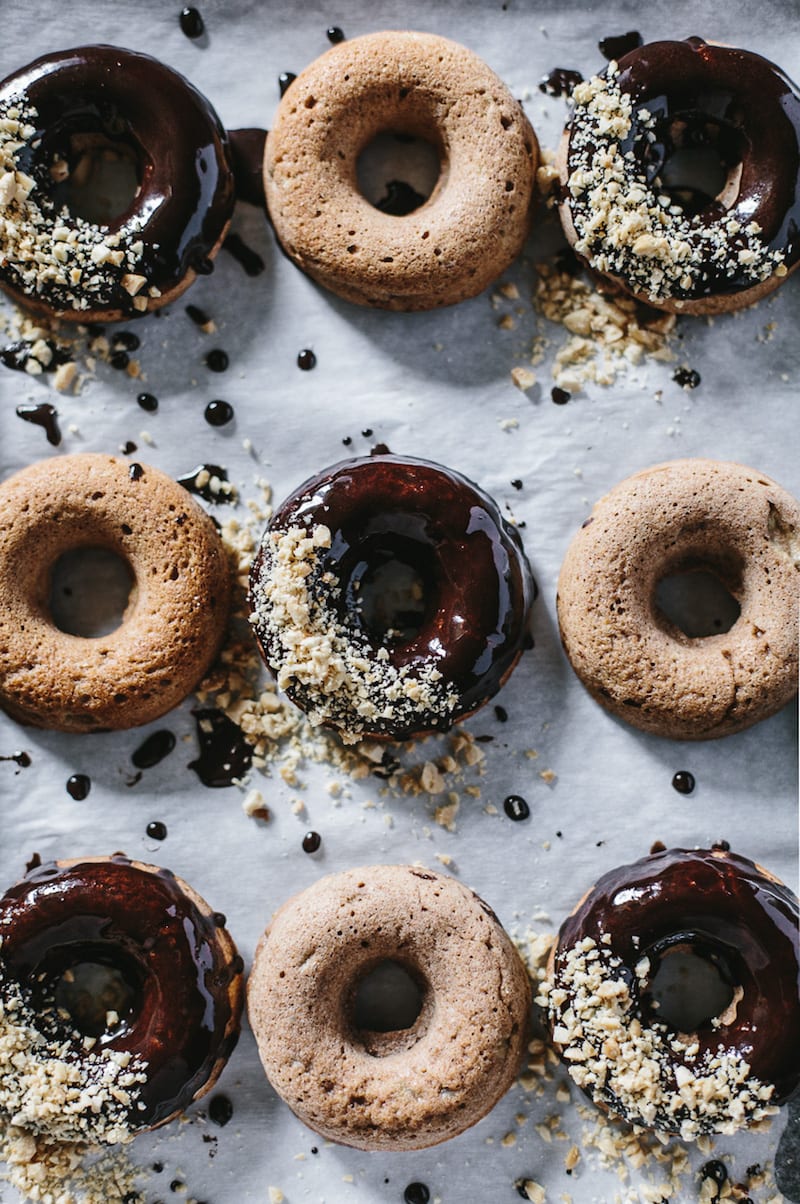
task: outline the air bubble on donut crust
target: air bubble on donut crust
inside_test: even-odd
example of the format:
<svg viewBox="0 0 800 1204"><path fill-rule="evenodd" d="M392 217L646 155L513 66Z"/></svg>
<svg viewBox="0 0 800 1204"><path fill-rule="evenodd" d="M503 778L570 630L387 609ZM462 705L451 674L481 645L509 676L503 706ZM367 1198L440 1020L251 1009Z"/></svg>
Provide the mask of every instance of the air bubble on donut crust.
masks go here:
<svg viewBox="0 0 800 1204"><path fill-rule="evenodd" d="M266 649L280 688L298 692L311 724L334 723L345 742L356 742L363 734L387 725L398 726L413 722L419 729L445 724L457 707L458 695L448 687L434 662L396 667L384 647L375 651L356 624L342 620L335 604L341 593L341 582L324 569L322 552L332 543L329 528L319 525L311 532L301 527L271 532L264 542L261 570L253 590L251 621Z"/></svg>
<svg viewBox="0 0 800 1204"><path fill-rule="evenodd" d="M618 66L612 61L605 74L578 85L573 92L574 109L568 156L568 205L577 236L575 248L600 273L616 275L654 302L672 297L688 297L701 293L711 274L755 285L774 275L786 275L783 251L770 251L760 238L761 228L755 221L743 227L732 214L708 226L698 216L689 218L658 189L658 179L651 185L636 163L634 150L623 151L620 144L631 135L633 116L632 98L617 85ZM634 142L655 140L655 120L646 107L637 109Z"/></svg>
<svg viewBox="0 0 800 1204"><path fill-rule="evenodd" d="M0 104L0 269L9 282L29 296L41 298L54 305L79 311L101 306L119 307L120 290L129 296L132 310L145 311L148 298L143 294L148 280L142 257L145 245L137 236L145 224L142 216L132 215L121 231L112 232L71 214L66 206L58 208L47 193L46 182L19 170L21 157L34 143L38 113L35 108L12 98ZM159 290L149 289L151 297Z"/></svg>
<svg viewBox="0 0 800 1204"><path fill-rule="evenodd" d="M609 937L606 933L599 944L589 936L557 955L555 975L544 982L536 1002L548 1010L553 1026L553 1036L575 1082L597 1102L622 1115L631 1123L678 1134L687 1141L706 1133L731 1134L778 1112L769 1102L775 1088L750 1075L750 1066L738 1051L722 1048L701 1052L692 1035L673 1033L665 1024L640 1018L621 959L608 950ZM651 967L644 956L634 968L638 982L646 980ZM724 1018L718 1017L710 1023L719 1026Z"/></svg>

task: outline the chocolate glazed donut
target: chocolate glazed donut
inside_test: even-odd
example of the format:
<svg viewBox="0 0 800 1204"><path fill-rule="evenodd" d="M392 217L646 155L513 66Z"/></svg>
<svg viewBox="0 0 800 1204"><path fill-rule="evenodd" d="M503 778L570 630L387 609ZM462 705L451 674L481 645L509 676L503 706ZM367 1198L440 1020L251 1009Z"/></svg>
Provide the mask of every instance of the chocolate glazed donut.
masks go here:
<svg viewBox="0 0 800 1204"><path fill-rule="evenodd" d="M119 974L127 989L129 1007L120 1013L118 1026L97 1036L102 1049L130 1054L143 1064L145 1076L128 1123L132 1131L163 1125L211 1088L236 1044L243 999L243 963L223 922L193 890L169 871L132 861L119 855L42 864L0 899L0 935L4 968L36 1005L45 1006L65 972L86 963L107 967ZM73 1040L69 1057L80 1062L84 1045ZM66 1025L60 1039L71 1042Z"/></svg>
<svg viewBox="0 0 800 1204"><path fill-rule="evenodd" d="M4 135L0 149L6 168L20 172L28 192L4 195L2 209L18 225L32 224L37 250L47 257L44 271L25 253L7 230L0 239L0 283L18 301L37 312L80 321L100 321L161 307L183 291L198 273L205 274L229 224L234 202L234 185L226 134L210 104L184 77L149 56L101 44L46 55L0 83L0 114L18 110L20 128ZM71 216L62 175L73 170L84 152L100 145L115 148L134 158L140 185L129 207L102 227Z"/></svg>
<svg viewBox="0 0 800 1204"><path fill-rule="evenodd" d="M587 940L598 952L589 961L606 965L606 984L624 981L631 996L630 1020L641 1026L649 1043L648 1056L658 1063L665 1096L650 1117L631 1111L631 1101L615 1094L611 1067L600 1081L581 1084L594 1099L630 1120L689 1137L701 1132L733 1131L722 1116L701 1105L696 1116L678 1090L706 1067L731 1055L748 1070L745 1079L736 1084L743 1101L742 1110L735 1109L735 1096L727 1101L728 1119L745 1125L766 1098L770 1105L784 1102L800 1083L800 1014L797 898L783 883L748 859L719 847L708 850L674 849L653 854L605 874L561 926L554 959L556 989L568 979L571 951L587 953ZM658 1012L653 1009L650 988L661 961L678 948L710 961L731 991L731 1003L720 1017L703 1022L688 1037L659 1022ZM597 1035L590 1016L581 1013L582 1033L575 1043L557 1029L557 1040L568 1060L574 1046L594 1045ZM556 1025L563 1023L567 1009L579 1007L569 985L552 1009ZM606 1029L591 1056L570 1064L583 1066L605 1057L603 1042L610 1030ZM748 1103L746 1093L755 1080L768 1090ZM613 1055L622 1066L624 1054Z"/></svg>
<svg viewBox="0 0 800 1204"><path fill-rule="evenodd" d="M387 454L345 461L306 481L278 508L265 535L251 574L252 621L262 654L293 701L319 722L329 723L346 733L402 739L429 731L446 729L481 706L499 689L520 657L526 636L528 614L535 588L517 531L504 521L493 499L458 473L427 461ZM409 566L421 581L421 613L416 631L371 634L363 615L361 590L380 567L393 560ZM297 620L284 611L286 578L279 580L283 545L299 536L318 541L303 569L307 635L333 641L333 660L341 666L336 680L305 671L299 657ZM297 547L285 554L292 565L298 564Z"/></svg>
<svg viewBox="0 0 800 1204"><path fill-rule="evenodd" d="M616 127L610 135L591 115L593 81L576 91L577 104L558 156L563 189L560 209L567 237L589 264L631 293L661 308L696 314L719 312L751 304L777 287L800 261L800 90L778 66L759 55L695 38L656 42L632 50L604 73L609 94L630 105L624 137ZM700 190L669 185L662 173L675 151L704 146L714 147L727 177L718 195L712 198ZM608 198L596 168L609 140L619 139L619 163L626 175L611 204L611 212L640 191L650 216L630 211L625 222L631 237L611 220L597 218Z"/></svg>

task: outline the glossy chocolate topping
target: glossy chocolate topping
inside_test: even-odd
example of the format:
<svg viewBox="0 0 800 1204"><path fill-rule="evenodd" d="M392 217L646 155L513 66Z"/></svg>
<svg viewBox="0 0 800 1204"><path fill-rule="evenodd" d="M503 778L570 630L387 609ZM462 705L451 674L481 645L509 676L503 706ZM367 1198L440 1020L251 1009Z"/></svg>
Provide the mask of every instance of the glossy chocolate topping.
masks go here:
<svg viewBox="0 0 800 1204"><path fill-rule="evenodd" d="M521 654L533 592L532 578L517 532L504 521L497 506L487 494L458 473L427 461L393 455L379 455L342 462L305 482L274 514L269 531L324 525L331 530L331 547L321 555L320 574L331 572L342 587L339 597L331 602L345 626L356 624L375 651L384 646L394 667L435 667L459 695L455 710L439 723L427 722L426 728L445 727L479 707L497 691ZM359 588L376 568L394 559L408 565L420 576L423 591L421 624L411 637L381 640L369 631L357 611ZM419 732L394 718L375 721L374 733L400 739ZM273 661L273 651L255 628L266 663ZM287 691L298 705L303 706L302 689ZM259 577L263 549L254 563L252 581Z"/></svg>
<svg viewBox="0 0 800 1204"><path fill-rule="evenodd" d="M678 147L714 144L725 167L732 168L741 162L741 177L735 202L728 209L714 198L700 208L696 219L707 227L733 217L744 227L755 220L762 229L760 238L769 249L784 251L787 268L800 259L800 90L779 67L757 54L734 48L712 45L695 36L684 41L660 41L641 46L619 59L618 86L634 100L630 135L620 144L623 154L631 149L650 181L659 174L665 162ZM737 291L754 283L749 275L724 273L707 280L696 294ZM643 106L656 118L654 143L645 138L636 111Z"/></svg>
<svg viewBox="0 0 800 1204"><path fill-rule="evenodd" d="M97 134L132 151L138 165L140 189L128 209L109 222L106 229L145 243L140 263L148 284L166 293L181 281L190 268L201 268L218 241L230 217L234 202L234 184L225 132L211 105L185 78L151 57L108 45L82 47L44 56L0 83L0 104L19 98L36 109L37 136L20 151L20 168L35 179L37 189L59 206L66 201L65 188L52 180L49 169L57 157L73 166L77 159L73 139ZM135 313L131 295L115 280L102 297L92 296L93 304ZM3 279L19 288L13 262L2 267ZM40 291L47 301L59 305L56 287ZM129 227L132 219L144 218L143 228Z"/></svg>
<svg viewBox="0 0 800 1204"><path fill-rule="evenodd" d="M771 1102L782 1103L800 1083L800 968L798 946L798 900L787 887L767 876L754 862L719 847L711 851L674 849L656 853L605 874L560 929L556 958L587 936L599 944L605 933L612 939L607 948L623 962L629 987L644 1021L658 1019L647 1003L647 984L636 979L635 967L644 955L651 959L650 982L660 956L675 945L688 945L715 964L724 982L744 990L731 1023L714 1028L709 1021L696 1031L700 1054L722 1048L738 1051L759 1081L776 1086Z"/></svg>
<svg viewBox="0 0 800 1204"><path fill-rule="evenodd" d="M264 152L267 131L256 127L228 130L228 136L238 199L262 208L266 208L263 171Z"/></svg>
<svg viewBox="0 0 800 1204"><path fill-rule="evenodd" d="M36 1003L37 994L52 992L64 971L81 963L97 963L117 969L131 992L134 1005L118 1026L99 1038L105 1049L128 1052L145 1062L147 1079L139 1090L144 1109L133 1109L129 1123L134 1130L157 1125L188 1105L237 1042L239 1008L234 984L243 970L239 956L225 957L213 916L202 914L170 871L138 867L119 854L105 860L61 866L53 862L41 865L0 899L0 933L4 966ZM75 1044L75 1060L80 1061L82 1046Z"/></svg>

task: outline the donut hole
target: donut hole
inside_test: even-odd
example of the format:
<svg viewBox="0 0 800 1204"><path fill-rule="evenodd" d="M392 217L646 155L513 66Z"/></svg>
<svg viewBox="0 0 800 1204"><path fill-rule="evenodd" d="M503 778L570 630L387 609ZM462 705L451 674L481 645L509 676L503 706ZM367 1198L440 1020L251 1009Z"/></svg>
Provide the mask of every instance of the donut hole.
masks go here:
<svg viewBox="0 0 800 1204"><path fill-rule="evenodd" d="M442 173L442 154L433 142L416 134L397 131L381 131L368 143L358 156L356 168L357 185L362 196L374 207L391 216L401 217L412 213L425 203L433 192Z"/></svg>
<svg viewBox="0 0 800 1204"><path fill-rule="evenodd" d="M71 133L62 149L51 149L48 171L54 184L53 195L57 203L65 205L72 216L103 226L111 223L130 209L139 192L143 177L142 163L135 147L123 138L110 136L106 131L81 130ZM125 128L120 119L110 124L121 131Z"/></svg>
<svg viewBox="0 0 800 1204"><path fill-rule="evenodd" d="M54 988L54 999L60 1018L67 1021L84 1036L111 1039L127 1030L138 1008L140 993L138 982L134 983L129 969L103 961L81 960L67 967L56 981Z"/></svg>
<svg viewBox="0 0 800 1204"><path fill-rule="evenodd" d="M361 557L349 575L347 593L347 605L371 640L377 645L409 643L420 633L430 613L435 575L433 551L415 540L399 537L388 541L382 539L364 544L359 549Z"/></svg>
<svg viewBox="0 0 800 1204"><path fill-rule="evenodd" d="M655 182L659 190L664 193L690 217L700 213L716 200L726 209L731 207L738 195L744 145L742 132L727 122L705 112L672 113L668 119L663 118L656 122L656 142L647 144L646 154L655 170Z"/></svg>
<svg viewBox="0 0 800 1204"><path fill-rule="evenodd" d="M648 950L650 972L642 998L646 1008L654 1018L676 1032L693 1033L710 1025L711 1021L723 1017L736 998L736 977L731 973L730 951L691 937L680 936L657 948Z"/></svg>
<svg viewBox="0 0 800 1204"><path fill-rule="evenodd" d="M729 632L740 617L741 607L722 577L732 580L727 573L722 574L710 565L684 565L673 569L657 582L655 590L655 605L661 617L689 638L704 638Z"/></svg>
<svg viewBox="0 0 800 1204"><path fill-rule="evenodd" d="M373 1056L384 1056L398 1047L391 1037L396 1034L409 1034L416 1026L424 1007L427 991L427 985L417 971L395 960L383 959L366 970L355 984L348 1010L351 1024L357 1038Z"/></svg>
<svg viewBox="0 0 800 1204"><path fill-rule="evenodd" d="M64 633L84 638L98 638L108 635L120 627L124 619L135 583L135 576L127 560L108 548L89 546L66 551L56 561L51 570L49 601L49 610L54 625Z"/></svg>

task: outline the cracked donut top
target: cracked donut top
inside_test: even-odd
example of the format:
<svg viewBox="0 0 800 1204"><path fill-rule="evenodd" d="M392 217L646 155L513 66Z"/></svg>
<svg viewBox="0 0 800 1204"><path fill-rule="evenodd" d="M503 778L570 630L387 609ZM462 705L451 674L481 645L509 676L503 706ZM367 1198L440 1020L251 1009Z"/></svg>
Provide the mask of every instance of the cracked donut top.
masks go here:
<svg viewBox="0 0 800 1204"><path fill-rule="evenodd" d="M784 277L800 256L800 91L775 65L750 52L709 45L698 37L684 41L656 42L636 49L574 90L564 196L577 235L576 250L596 271L620 277L629 288L655 303L670 298L686 300L749 289L774 275ZM715 149L728 181L717 197L667 184L665 169L674 152L701 146Z"/></svg>
<svg viewBox="0 0 800 1204"><path fill-rule="evenodd" d="M720 847L708 851L675 849L655 854L604 875L562 927L551 973L538 1002L548 1009L555 1040L574 1080L595 1101L632 1123L693 1139L705 1133L730 1134L770 1116L800 1081L800 1003L797 996L798 902L789 890L752 862ZM721 1013L697 1024L689 1034L660 1019L651 987L661 961L677 949L688 949L715 965L731 996Z"/></svg>
<svg viewBox="0 0 800 1204"><path fill-rule="evenodd" d="M210 269L207 258L219 239L232 210L234 195L225 134L210 104L182 77L148 56L105 46L90 46L43 57L0 84L0 277L9 287L58 311L90 317L93 311L144 312L177 285L191 268L201 273ZM80 176L90 158L97 154L129 160L140 177L135 195L125 211L101 225L70 212L69 180Z"/></svg>

